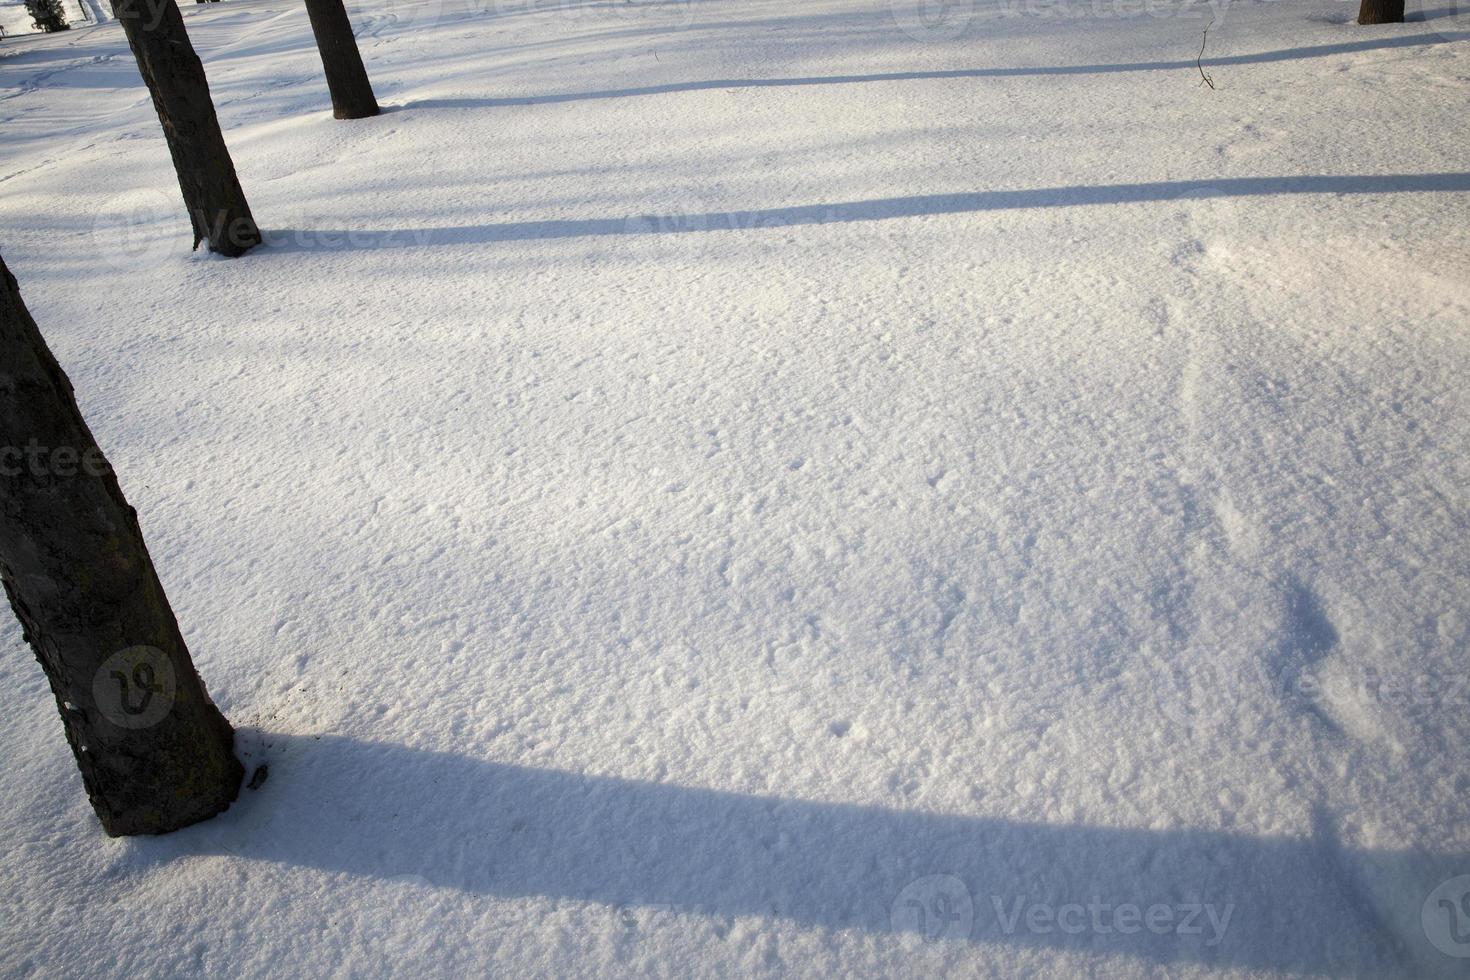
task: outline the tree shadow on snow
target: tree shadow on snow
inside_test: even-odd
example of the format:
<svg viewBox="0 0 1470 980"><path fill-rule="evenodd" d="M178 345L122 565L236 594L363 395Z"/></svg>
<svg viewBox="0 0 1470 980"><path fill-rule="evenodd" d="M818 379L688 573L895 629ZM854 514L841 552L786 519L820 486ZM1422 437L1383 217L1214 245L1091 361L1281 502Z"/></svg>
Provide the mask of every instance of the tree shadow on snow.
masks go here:
<svg viewBox="0 0 1470 980"><path fill-rule="evenodd" d="M1424 942L1419 918L1427 894L1439 881L1470 870L1470 855L1433 856L1400 851L1346 852L1327 818L1300 837L1265 837L1185 829L1126 829L1039 823L762 796L488 762L452 754L338 737L257 735L269 748L271 780L217 819L167 838L137 842L144 862L206 852L497 897L541 896L714 919L754 916L818 928L893 935L914 949L936 942L1014 945L1177 963L1343 976L1421 973L1449 963ZM1154 916L1152 926L1117 916L1125 905Z"/></svg>
<svg viewBox="0 0 1470 980"><path fill-rule="evenodd" d="M1404 19L1405 23L1415 23L1431 21L1438 19L1460 17L1465 11L1456 7L1445 7L1406 12ZM1461 35L1458 39L1463 39L1469 35Z"/></svg>
<svg viewBox="0 0 1470 980"><path fill-rule="evenodd" d="M517 221L481 225L382 230L275 229L264 232L270 253L306 252L327 247L365 250L603 236L735 231L1015 209L1162 202L1189 198L1322 194L1371 194L1470 191L1470 173L1452 173L1222 178L1209 181L1178 181L935 194L740 211L634 215L618 218Z"/></svg>
<svg viewBox="0 0 1470 980"><path fill-rule="evenodd" d="M455 109L492 108L611 99L722 89L785 87L942 79L1100 74L1143 71L1196 70L1196 62L1192 59L1164 62L979 68L828 76L696 80L580 93L558 93L536 96L487 98L424 99L408 102L407 109ZM1470 33L1397 36L1231 56L1204 58L1205 68L1257 64L1348 54L1366 51L1438 44L1470 38ZM1423 20L1432 15L1428 12L1407 19Z"/></svg>

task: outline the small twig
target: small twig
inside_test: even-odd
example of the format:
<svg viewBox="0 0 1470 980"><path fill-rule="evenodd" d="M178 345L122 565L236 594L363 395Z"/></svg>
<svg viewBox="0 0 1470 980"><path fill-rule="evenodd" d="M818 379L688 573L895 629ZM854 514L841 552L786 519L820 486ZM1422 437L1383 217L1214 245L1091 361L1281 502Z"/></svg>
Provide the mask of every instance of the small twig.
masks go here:
<svg viewBox="0 0 1470 980"><path fill-rule="evenodd" d="M1202 84L1207 85L1211 90L1215 90L1215 85L1212 79L1204 70L1202 66L1202 58L1206 47L1209 27L1213 24L1213 14L1207 23L1202 33L1202 41L1200 50L1196 60L1196 64L1202 79Z"/></svg>

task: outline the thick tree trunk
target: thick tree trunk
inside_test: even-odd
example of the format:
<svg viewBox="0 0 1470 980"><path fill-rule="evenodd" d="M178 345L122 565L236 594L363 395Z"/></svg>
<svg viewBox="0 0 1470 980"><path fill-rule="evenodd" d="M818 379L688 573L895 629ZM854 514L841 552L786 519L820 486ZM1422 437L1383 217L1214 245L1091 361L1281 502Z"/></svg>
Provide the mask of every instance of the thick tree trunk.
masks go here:
<svg viewBox="0 0 1470 980"><path fill-rule="evenodd" d="M334 109L334 117L338 119L355 119L377 115L380 111L364 67L343 0L304 0L323 64Z"/></svg>
<svg viewBox="0 0 1470 980"><path fill-rule="evenodd" d="M1369 25L1404 22L1405 0L1361 0L1360 11L1358 17L1359 25Z"/></svg>
<svg viewBox="0 0 1470 980"><path fill-rule="evenodd" d="M108 835L165 833L218 814L235 799L244 770L233 754L233 729L210 700L194 668L143 541L137 520L79 412L69 381L53 357L22 302L15 280L0 258L0 581L52 688L88 794Z"/></svg>
<svg viewBox="0 0 1470 980"><path fill-rule="evenodd" d="M175 0L113 0L114 13L122 23L142 76L152 96L175 165L184 201L193 225L196 249L201 240L207 241L210 250L228 256L239 256L262 240L236 174L212 104L203 67L185 31L183 20Z"/></svg>

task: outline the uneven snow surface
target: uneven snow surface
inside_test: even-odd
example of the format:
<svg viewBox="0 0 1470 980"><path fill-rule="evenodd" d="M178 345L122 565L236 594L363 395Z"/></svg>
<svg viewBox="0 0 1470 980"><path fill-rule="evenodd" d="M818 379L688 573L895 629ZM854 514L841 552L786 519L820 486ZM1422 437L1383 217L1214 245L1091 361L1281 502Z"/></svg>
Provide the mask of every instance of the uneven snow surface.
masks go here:
<svg viewBox="0 0 1470 980"><path fill-rule="evenodd" d="M1438 0L1403 25L1359 28L1337 0L1216 3L1200 82L1205 3L1016 0L932 5L887 0L365 0L348 4L384 115L335 122L299 0L232 0L184 9L243 183L270 244L237 261L194 252L157 120L117 23L0 43L0 246L140 519L201 673L267 781L218 819L162 839L108 840L91 814L44 679L8 613L0 627L0 970L11 976L1203 975L1464 976L1456 878L1470 863L1470 17Z"/></svg>

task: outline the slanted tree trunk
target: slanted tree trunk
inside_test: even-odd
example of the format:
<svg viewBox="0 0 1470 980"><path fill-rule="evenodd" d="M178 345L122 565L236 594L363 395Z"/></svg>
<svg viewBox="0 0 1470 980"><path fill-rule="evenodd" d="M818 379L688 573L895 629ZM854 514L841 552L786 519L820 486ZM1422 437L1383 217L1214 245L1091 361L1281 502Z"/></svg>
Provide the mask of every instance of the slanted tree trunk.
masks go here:
<svg viewBox="0 0 1470 980"><path fill-rule="evenodd" d="M112 0L115 15L121 21L143 78L148 87L165 134L194 231L194 248L205 240L210 250L231 257L242 254L262 240L240 185L211 100L203 67L188 37L176 0Z"/></svg>
<svg viewBox="0 0 1470 980"><path fill-rule="evenodd" d="M0 258L0 582L49 681L93 807L109 836L165 833L218 814L235 799L244 770L233 754L233 729L210 700L196 672L143 541L137 520L79 412L69 381L50 352L21 299L16 282Z"/></svg>
<svg viewBox="0 0 1470 980"><path fill-rule="evenodd" d="M1358 21L1360 25L1371 25L1404 22L1405 0L1361 0Z"/></svg>
<svg viewBox="0 0 1470 980"><path fill-rule="evenodd" d="M380 111L364 67L343 0L304 0L324 68L336 119L353 119L374 116Z"/></svg>

